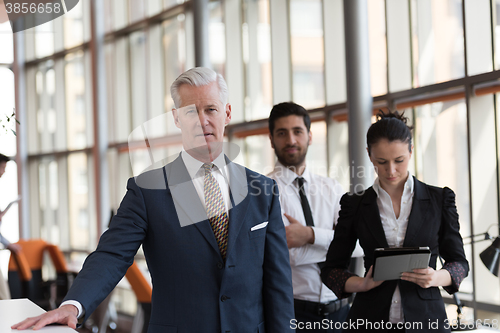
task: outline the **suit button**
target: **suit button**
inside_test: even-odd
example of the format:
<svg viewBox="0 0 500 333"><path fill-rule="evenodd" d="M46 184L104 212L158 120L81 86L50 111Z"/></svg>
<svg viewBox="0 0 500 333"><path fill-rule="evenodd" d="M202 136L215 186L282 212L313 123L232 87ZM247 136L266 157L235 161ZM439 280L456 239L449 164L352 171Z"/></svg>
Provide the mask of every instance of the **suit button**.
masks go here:
<svg viewBox="0 0 500 333"><path fill-rule="evenodd" d="M224 264L222 262L218 262L217 265L218 268L220 269L224 268Z"/></svg>
<svg viewBox="0 0 500 333"><path fill-rule="evenodd" d="M231 299L225 295L222 295L221 298L222 303L223 302L229 299Z"/></svg>

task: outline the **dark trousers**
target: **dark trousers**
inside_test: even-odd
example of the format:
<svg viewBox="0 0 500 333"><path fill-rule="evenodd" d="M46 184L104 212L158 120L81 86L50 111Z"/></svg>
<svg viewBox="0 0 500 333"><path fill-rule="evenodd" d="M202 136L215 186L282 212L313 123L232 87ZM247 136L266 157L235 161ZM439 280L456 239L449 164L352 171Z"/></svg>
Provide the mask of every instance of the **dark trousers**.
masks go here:
<svg viewBox="0 0 500 333"><path fill-rule="evenodd" d="M319 333L340 333L342 329L341 325L337 325L337 330L335 324L337 322L341 323L345 321L350 309L350 305L346 305L337 311L333 313L324 316L309 312L306 312L295 309L295 317L297 325L296 332Z"/></svg>

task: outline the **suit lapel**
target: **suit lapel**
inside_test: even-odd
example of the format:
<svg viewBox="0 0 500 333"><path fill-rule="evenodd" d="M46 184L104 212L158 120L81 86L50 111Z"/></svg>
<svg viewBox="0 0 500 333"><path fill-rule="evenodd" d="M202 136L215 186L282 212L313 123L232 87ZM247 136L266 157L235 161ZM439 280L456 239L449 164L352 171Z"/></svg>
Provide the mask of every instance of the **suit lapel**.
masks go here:
<svg viewBox="0 0 500 333"><path fill-rule="evenodd" d="M230 255L232 249L243 224L246 213L248 208L249 200L244 200L248 195L248 181L245 168L230 161L226 157L227 169L229 173L229 178L231 202L229 213L228 255Z"/></svg>
<svg viewBox="0 0 500 333"><path fill-rule="evenodd" d="M376 200L377 198L376 192L371 187L366 190L362 200L362 205L364 205L363 214L364 219L374 238L378 242L379 246L384 248L389 247L386 238L382 225L379 211Z"/></svg>
<svg viewBox="0 0 500 333"><path fill-rule="evenodd" d="M427 220L427 216L430 209L430 201L427 190L424 184L414 178L414 197L411 211L403 245L405 247L417 246L416 239L422 226Z"/></svg>
<svg viewBox="0 0 500 333"><path fill-rule="evenodd" d="M186 227L193 224L200 232L215 251L220 255L219 248L205 210L201 202L184 163L180 156L171 163L165 166L165 171L167 178L169 187L181 227Z"/></svg>

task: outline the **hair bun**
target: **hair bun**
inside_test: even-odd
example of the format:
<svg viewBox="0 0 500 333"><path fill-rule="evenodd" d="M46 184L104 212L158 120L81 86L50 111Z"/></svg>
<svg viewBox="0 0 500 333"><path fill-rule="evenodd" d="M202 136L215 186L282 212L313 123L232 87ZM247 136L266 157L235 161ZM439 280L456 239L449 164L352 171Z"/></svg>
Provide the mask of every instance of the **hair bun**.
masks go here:
<svg viewBox="0 0 500 333"><path fill-rule="evenodd" d="M408 126L408 124L409 118L404 116L405 111L401 112L397 111L391 112L393 111L385 112L383 110L379 109L379 111L376 116L378 122L379 120L392 119L396 119L401 121L411 129L413 128L412 126Z"/></svg>

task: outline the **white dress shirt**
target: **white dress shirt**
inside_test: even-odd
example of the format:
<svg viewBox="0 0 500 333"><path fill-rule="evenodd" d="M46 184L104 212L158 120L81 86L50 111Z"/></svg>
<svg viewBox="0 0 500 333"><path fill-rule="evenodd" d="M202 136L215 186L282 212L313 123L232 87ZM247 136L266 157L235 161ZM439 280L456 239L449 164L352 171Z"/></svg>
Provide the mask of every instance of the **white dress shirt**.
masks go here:
<svg viewBox="0 0 500 333"><path fill-rule="evenodd" d="M340 206L340 199L344 192L342 186L335 180L310 173L307 166L301 176L304 180L304 188L312 213L314 224L313 230L315 239L314 244L309 244L296 248L289 249L291 267L294 298L314 302L327 303L337 299L336 295L322 283L318 263L326 260L326 254L334 235L334 226L337 222ZM301 203L298 186L296 179L298 175L277 161L274 171L267 175L277 181L280 194L281 213L285 213L298 220L301 224L306 225ZM287 227L290 223L283 214L283 221Z"/></svg>
<svg viewBox="0 0 500 333"><path fill-rule="evenodd" d="M379 210L382 224L386 238L389 247L402 247L404 241L412 206L414 191L414 183L413 178L408 171L408 177L405 183L401 201L400 213L398 218L396 218L392 202L390 196L380 185L379 177L374 182L373 188L377 195L377 203ZM392 298L392 302L390 310L389 320L391 323L404 322L404 316L401 301L401 297L399 285L397 285Z"/></svg>
<svg viewBox="0 0 500 333"><path fill-rule="evenodd" d="M206 206L204 192L204 180L205 172L203 168L204 163L196 159L190 155L184 150L181 151L181 156L191 178L193 180L193 184L204 207L206 210ZM228 173L225 159L225 155L222 153L212 162L215 166L212 170L212 174L218 183L222 193L226 209L227 214L231 206L229 191L229 171Z"/></svg>
<svg viewBox="0 0 500 333"><path fill-rule="evenodd" d="M204 163L194 158L184 150L182 150L181 157L192 180L193 180L193 184L202 203L206 210L206 206L204 192L204 180L205 172L203 168ZM212 174L218 183L222 193L227 214L231 206L229 191L229 172L227 172L227 167L225 159L225 155L222 153L212 162L215 166L212 170ZM60 306L71 304L78 308L78 313L77 318L81 318L83 314L83 307L77 300L69 300L62 303Z"/></svg>

